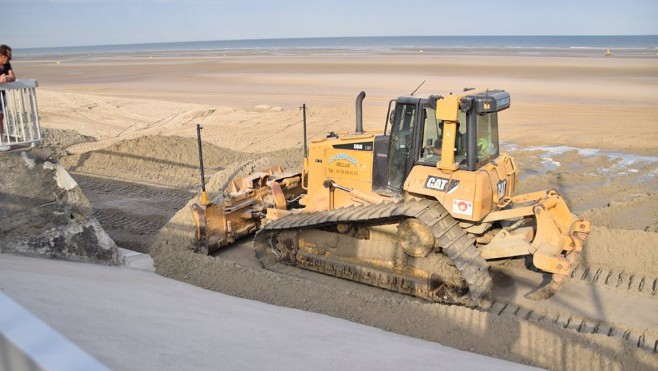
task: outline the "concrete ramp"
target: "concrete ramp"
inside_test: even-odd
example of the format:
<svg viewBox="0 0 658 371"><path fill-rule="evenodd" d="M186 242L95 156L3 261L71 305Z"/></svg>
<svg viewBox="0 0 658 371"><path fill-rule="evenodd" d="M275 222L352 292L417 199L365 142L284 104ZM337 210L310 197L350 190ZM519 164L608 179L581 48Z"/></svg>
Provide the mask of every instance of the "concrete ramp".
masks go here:
<svg viewBox="0 0 658 371"><path fill-rule="evenodd" d="M108 266L31 258L0 254L0 290L47 323L83 350L109 368L117 370L427 370L447 369L491 370L518 370L530 367L464 351L327 316L224 295L160 276L152 272L117 266ZM0 302L0 320L6 312ZM57 345L44 341L44 347Z"/></svg>

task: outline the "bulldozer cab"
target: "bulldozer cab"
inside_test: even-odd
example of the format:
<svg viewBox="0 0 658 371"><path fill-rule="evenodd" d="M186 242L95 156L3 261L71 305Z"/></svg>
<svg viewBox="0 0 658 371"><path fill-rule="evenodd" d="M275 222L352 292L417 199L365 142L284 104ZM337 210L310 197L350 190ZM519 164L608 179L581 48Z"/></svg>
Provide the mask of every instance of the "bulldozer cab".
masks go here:
<svg viewBox="0 0 658 371"><path fill-rule="evenodd" d="M453 94L446 98L434 95L427 98L401 97L391 102L389 112L390 138L387 156L387 169L386 185L388 189L401 192L405 179L415 165L436 167L445 171L475 171L497 157L499 152L497 112L509 107L509 94L503 91L485 91L478 93L458 96Z"/></svg>

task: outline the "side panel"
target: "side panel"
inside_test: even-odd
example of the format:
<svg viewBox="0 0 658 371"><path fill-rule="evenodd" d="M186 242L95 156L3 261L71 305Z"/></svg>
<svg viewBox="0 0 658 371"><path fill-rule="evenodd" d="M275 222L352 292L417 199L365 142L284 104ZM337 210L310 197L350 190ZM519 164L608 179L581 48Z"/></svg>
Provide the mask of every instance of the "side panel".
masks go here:
<svg viewBox="0 0 658 371"><path fill-rule="evenodd" d="M309 145L308 166L308 194L309 200L307 204L315 210L326 210L330 208L330 191L322 185L328 178L341 186L365 192L372 192L374 141L374 134L365 135L345 135L340 138L333 138L314 141ZM336 208L356 203L347 192L335 188L333 192L333 207Z"/></svg>
<svg viewBox="0 0 658 371"><path fill-rule="evenodd" d="M504 208L511 202L511 197L516 187L519 175L514 159L504 153L492 160L488 160L476 170L459 169L454 171L439 169L441 163L435 167L428 164L417 164L410 173L404 186L405 190L411 193L436 198L457 219L479 222L491 212Z"/></svg>
<svg viewBox="0 0 658 371"><path fill-rule="evenodd" d="M494 193L489 175L486 171L480 171L472 172L461 170L453 172L445 172L434 167L418 165L414 167L408 177L404 187L406 191L412 194L435 198L457 219L473 221L480 221L492 210Z"/></svg>
<svg viewBox="0 0 658 371"><path fill-rule="evenodd" d="M478 171L485 172L488 174L491 189L493 190L492 197L492 203L499 206L490 209L494 211L506 205L506 199L511 198L516 186L518 175L516 166L513 158L504 154L498 157L494 162L490 162L480 168Z"/></svg>

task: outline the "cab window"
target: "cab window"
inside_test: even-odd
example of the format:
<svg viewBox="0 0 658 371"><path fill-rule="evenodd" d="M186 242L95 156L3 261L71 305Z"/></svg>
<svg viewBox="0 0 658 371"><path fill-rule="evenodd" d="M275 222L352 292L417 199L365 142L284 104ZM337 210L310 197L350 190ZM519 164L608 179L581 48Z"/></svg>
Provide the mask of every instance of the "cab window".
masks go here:
<svg viewBox="0 0 658 371"><path fill-rule="evenodd" d="M499 142L498 133L497 116L494 112L489 114L478 115L477 120L477 163L479 164L490 161L493 158L497 157L499 153Z"/></svg>
<svg viewBox="0 0 658 371"><path fill-rule="evenodd" d="M392 125L390 145L388 155L388 166L387 170L388 178L388 187L395 189L400 189L404 181L407 161L413 142L413 134L414 124L416 117L416 106L413 104L401 104L396 107L394 121Z"/></svg>
<svg viewBox="0 0 658 371"><path fill-rule="evenodd" d="M441 152L443 136L443 129L444 125L442 120L437 120L435 110L430 108L426 108L423 129L422 151L420 161L421 163L435 166L441 159ZM466 114L460 113L459 118L454 146L455 150L454 155L454 159L457 164L461 166L466 164L467 149L466 140Z"/></svg>
<svg viewBox="0 0 658 371"><path fill-rule="evenodd" d="M467 154L467 126L466 113L460 112L458 116L457 130L456 134L455 145L455 161L460 168L466 166Z"/></svg>
<svg viewBox="0 0 658 371"><path fill-rule="evenodd" d="M426 108L423 111L424 118L423 123L423 132L421 162L435 165L440 161L441 153L443 122L436 119L436 114L434 109Z"/></svg>

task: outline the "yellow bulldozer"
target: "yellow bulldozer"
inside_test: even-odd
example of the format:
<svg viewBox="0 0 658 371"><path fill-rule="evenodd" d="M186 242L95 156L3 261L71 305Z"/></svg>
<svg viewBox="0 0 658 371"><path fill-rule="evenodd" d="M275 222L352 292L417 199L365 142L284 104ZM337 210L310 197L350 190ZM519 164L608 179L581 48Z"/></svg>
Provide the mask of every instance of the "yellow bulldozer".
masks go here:
<svg viewBox="0 0 658 371"><path fill-rule="evenodd" d="M492 287L488 261L528 256L536 269L553 274L551 282L526 295L534 300L553 296L574 268L590 230L589 221L572 215L561 195L555 190L513 195L520 174L513 158L500 152L498 132L498 112L510 107L510 94L504 91L466 89L458 94L425 97L403 96L390 101L383 132L365 132L362 121L362 102L366 94L361 91L356 100L356 127L353 133L330 133L324 138L305 140L302 173L294 173L277 166L231 181L218 198L191 206L196 222L197 247L207 253L232 243L242 236L255 233L256 255L265 268L276 270L283 266L292 266L335 276L439 302L474 305L489 295Z"/></svg>

